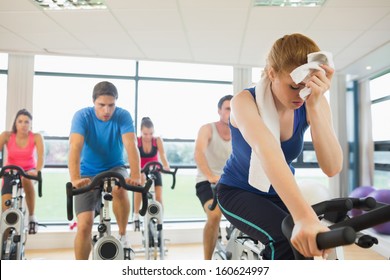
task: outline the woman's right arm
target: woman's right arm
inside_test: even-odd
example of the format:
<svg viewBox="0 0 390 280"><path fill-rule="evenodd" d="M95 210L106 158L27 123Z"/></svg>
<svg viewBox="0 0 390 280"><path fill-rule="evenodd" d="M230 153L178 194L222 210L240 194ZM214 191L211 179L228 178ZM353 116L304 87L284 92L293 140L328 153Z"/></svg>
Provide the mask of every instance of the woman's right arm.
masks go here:
<svg viewBox="0 0 390 280"><path fill-rule="evenodd" d="M165 169L169 171L170 165L169 167L169 162L168 162L164 147L163 140L159 137L156 138L158 151L160 160L161 160L164 169Z"/></svg>
<svg viewBox="0 0 390 280"><path fill-rule="evenodd" d="M253 97L249 91L245 90L234 96L231 102L231 119L232 125L238 128L246 141L251 147L253 151L261 161L264 170L268 178L290 212L294 220L295 225L291 241L294 246L299 252L305 256L319 256L324 253L317 248L315 238L317 233L328 229L321 224L312 208L306 201L301 193L293 175L285 160L280 144L276 139L260 117L257 106Z"/></svg>
<svg viewBox="0 0 390 280"><path fill-rule="evenodd" d="M9 131L5 131L1 133L0 136L0 151L2 151L4 147L4 146L7 142L9 138L10 134L10 132Z"/></svg>

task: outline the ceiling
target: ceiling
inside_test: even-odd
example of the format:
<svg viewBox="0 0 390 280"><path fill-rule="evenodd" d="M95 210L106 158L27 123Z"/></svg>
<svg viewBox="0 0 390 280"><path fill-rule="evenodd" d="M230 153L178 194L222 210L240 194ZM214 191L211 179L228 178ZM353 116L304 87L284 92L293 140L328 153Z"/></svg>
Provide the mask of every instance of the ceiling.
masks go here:
<svg viewBox="0 0 390 280"><path fill-rule="evenodd" d="M321 49L333 52L336 70L358 76L364 76L368 64L372 67L371 71L378 71L390 67L390 0L327 0L322 8L305 8L253 7L252 0L104 0L108 8L104 10L88 10L44 11L30 0L0 0L0 52L85 56L200 63L262 67L269 49L274 41L285 34L300 32L316 40Z"/></svg>

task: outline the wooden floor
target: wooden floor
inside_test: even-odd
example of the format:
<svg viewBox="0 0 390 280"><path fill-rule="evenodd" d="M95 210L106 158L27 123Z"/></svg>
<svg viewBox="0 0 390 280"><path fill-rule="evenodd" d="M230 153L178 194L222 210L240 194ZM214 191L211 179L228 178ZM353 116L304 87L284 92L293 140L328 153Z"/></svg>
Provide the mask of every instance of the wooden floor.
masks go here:
<svg viewBox="0 0 390 280"><path fill-rule="evenodd" d="M167 246L168 250L165 259L170 260L203 260L203 251L202 244L195 243L197 244L187 244L175 245L171 244ZM51 249L49 250L30 250L26 251L26 258L32 260L30 259L53 260L74 260L73 249ZM382 260L387 259L374 251L369 249L361 249L355 245L352 245L344 247L344 251L345 259L350 260ZM136 254L136 259L144 260L144 254L140 252ZM141 250L139 248L134 248L136 252Z"/></svg>

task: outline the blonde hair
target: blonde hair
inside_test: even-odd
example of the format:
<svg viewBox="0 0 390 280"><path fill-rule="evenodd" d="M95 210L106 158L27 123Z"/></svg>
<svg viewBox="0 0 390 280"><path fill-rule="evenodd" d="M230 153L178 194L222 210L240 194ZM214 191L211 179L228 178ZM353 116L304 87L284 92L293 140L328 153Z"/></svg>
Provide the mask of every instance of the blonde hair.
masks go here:
<svg viewBox="0 0 390 280"><path fill-rule="evenodd" d="M304 35L297 33L293 33L295 34L286 35L276 41L273 45L268 55L265 68L266 72L272 67L276 73L286 72L290 72L297 67L303 64L307 63L307 56L309 53L321 51L316 43L311 39Z"/></svg>

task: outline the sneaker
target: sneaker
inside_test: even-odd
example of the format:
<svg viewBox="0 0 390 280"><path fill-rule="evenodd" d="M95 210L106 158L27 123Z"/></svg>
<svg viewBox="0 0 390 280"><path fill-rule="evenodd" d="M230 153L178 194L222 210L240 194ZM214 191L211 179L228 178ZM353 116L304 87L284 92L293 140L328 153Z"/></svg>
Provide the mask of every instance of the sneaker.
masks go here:
<svg viewBox="0 0 390 280"><path fill-rule="evenodd" d="M38 222L34 221L30 221L29 224L29 231L28 229L29 234L36 234L38 231Z"/></svg>
<svg viewBox="0 0 390 280"><path fill-rule="evenodd" d="M138 220L134 220L133 224L134 222L134 231L140 231L140 220L136 219Z"/></svg>
<svg viewBox="0 0 390 280"><path fill-rule="evenodd" d="M127 235L120 235L119 238L118 238L123 248L128 248L132 247L130 245L130 243L127 238Z"/></svg>

